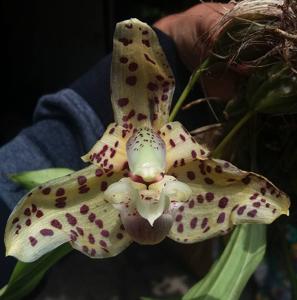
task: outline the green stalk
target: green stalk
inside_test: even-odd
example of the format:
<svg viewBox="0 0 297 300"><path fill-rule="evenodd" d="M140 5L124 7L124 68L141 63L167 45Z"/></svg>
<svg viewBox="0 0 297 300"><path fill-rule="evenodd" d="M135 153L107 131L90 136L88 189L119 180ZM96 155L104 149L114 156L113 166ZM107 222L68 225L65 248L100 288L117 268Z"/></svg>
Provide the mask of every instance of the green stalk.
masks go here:
<svg viewBox="0 0 297 300"><path fill-rule="evenodd" d="M254 111L248 111L243 117L231 130L224 138L221 142L212 153L213 157L219 158L222 156L225 146L231 141L234 136L241 128L255 113Z"/></svg>
<svg viewBox="0 0 297 300"><path fill-rule="evenodd" d="M196 70L191 76L188 83L187 84L180 97L179 98L172 111L169 118L169 122L172 122L176 116L181 107L194 85L200 77L205 70L207 70L210 60L208 59L206 59Z"/></svg>

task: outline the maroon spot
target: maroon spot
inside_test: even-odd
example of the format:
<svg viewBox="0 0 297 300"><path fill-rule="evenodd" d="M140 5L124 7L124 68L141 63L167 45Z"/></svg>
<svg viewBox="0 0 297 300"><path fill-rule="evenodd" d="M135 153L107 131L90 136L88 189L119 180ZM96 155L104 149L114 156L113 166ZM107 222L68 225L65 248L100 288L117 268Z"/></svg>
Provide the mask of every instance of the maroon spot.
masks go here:
<svg viewBox="0 0 297 300"><path fill-rule="evenodd" d="M197 154L195 150L192 150L191 154L194 159L197 157Z"/></svg>
<svg viewBox="0 0 297 300"><path fill-rule="evenodd" d="M200 148L200 153L201 155L205 155L205 151L201 149Z"/></svg>
<svg viewBox="0 0 297 300"><path fill-rule="evenodd" d="M266 194L266 189L262 187L260 190L261 194L264 195Z"/></svg>
<svg viewBox="0 0 297 300"><path fill-rule="evenodd" d="M84 235L84 230L80 227L76 227L77 232L82 236Z"/></svg>
<svg viewBox="0 0 297 300"><path fill-rule="evenodd" d="M19 222L19 218L17 217L16 217L12 220L12 224L14 224L18 222Z"/></svg>
<svg viewBox="0 0 297 300"><path fill-rule="evenodd" d="M219 224L224 222L225 218L225 213L223 212L221 213L220 213L217 219L217 223Z"/></svg>
<svg viewBox="0 0 297 300"><path fill-rule="evenodd" d="M101 233L102 236L107 238L107 236L108 238L110 234L108 230L102 230Z"/></svg>
<svg viewBox="0 0 297 300"><path fill-rule="evenodd" d="M79 185L82 185L86 183L87 182L87 178L84 176L79 176L77 179Z"/></svg>
<svg viewBox="0 0 297 300"><path fill-rule="evenodd" d="M54 219L51 221L51 225L54 227L58 229L62 229L62 224L56 219Z"/></svg>
<svg viewBox="0 0 297 300"><path fill-rule="evenodd" d="M166 126L168 130L172 130L172 126L169 124L166 125Z"/></svg>
<svg viewBox="0 0 297 300"><path fill-rule="evenodd" d="M115 148L117 148L119 144L119 141L116 141L114 145Z"/></svg>
<svg viewBox="0 0 297 300"><path fill-rule="evenodd" d="M270 203L266 203L265 207L266 205L266 208L268 208L270 207Z"/></svg>
<svg viewBox="0 0 297 300"><path fill-rule="evenodd" d="M80 208L80 213L83 214L83 215L88 213L89 209L89 207L88 206L84 204L84 206L83 204Z"/></svg>
<svg viewBox="0 0 297 300"><path fill-rule="evenodd" d="M196 199L198 203L203 203L204 201L204 199L202 195L197 195Z"/></svg>
<svg viewBox="0 0 297 300"><path fill-rule="evenodd" d="M38 242L37 239L32 236L31 237L30 235L29 240L31 244L31 246L33 246L34 247L37 243Z"/></svg>
<svg viewBox="0 0 297 300"><path fill-rule="evenodd" d="M255 209L252 210L247 213L248 216L253 218L254 217L256 216L257 212L257 210Z"/></svg>
<svg viewBox="0 0 297 300"><path fill-rule="evenodd" d="M46 236L53 236L54 234L53 230L49 229L41 229L40 231L41 235Z"/></svg>
<svg viewBox="0 0 297 300"><path fill-rule="evenodd" d="M95 243L95 239L93 235L91 233L88 235L88 239L90 243L90 244L94 244Z"/></svg>
<svg viewBox="0 0 297 300"><path fill-rule="evenodd" d="M273 215L274 213L275 215L276 209L275 207L272 211Z"/></svg>
<svg viewBox="0 0 297 300"><path fill-rule="evenodd" d="M182 220L183 216L180 214L178 214L175 219L176 222L180 222Z"/></svg>
<svg viewBox="0 0 297 300"><path fill-rule="evenodd" d="M89 214L88 218L90 222L94 222L95 218L96 220L96 215L94 213L90 213L90 216Z"/></svg>
<svg viewBox="0 0 297 300"><path fill-rule="evenodd" d="M238 215L242 215L244 211L246 208L245 204L244 206L239 207L237 211Z"/></svg>
<svg viewBox="0 0 297 300"><path fill-rule="evenodd" d="M132 40L128 40L127 38L122 38L118 40L122 43L123 43L124 46L127 46L133 42Z"/></svg>
<svg viewBox="0 0 297 300"><path fill-rule="evenodd" d="M164 77L160 75L158 75L156 76L157 80L162 81L164 80Z"/></svg>
<svg viewBox="0 0 297 300"><path fill-rule="evenodd" d="M170 138L169 142L172 147L175 147L176 146L175 142L171 139Z"/></svg>
<svg viewBox="0 0 297 300"><path fill-rule="evenodd" d="M131 72L133 72L137 70L138 68L138 64L134 62L133 62L129 64L128 67Z"/></svg>
<svg viewBox="0 0 297 300"><path fill-rule="evenodd" d="M79 189L79 193L82 194L86 193L91 189L86 185L82 185L84 186L80 186Z"/></svg>
<svg viewBox="0 0 297 300"><path fill-rule="evenodd" d="M101 219L97 219L95 222L95 223L99 228L103 228L103 221Z"/></svg>
<svg viewBox="0 0 297 300"><path fill-rule="evenodd" d="M155 65L156 64L155 61L154 61L150 58L148 54L144 53L144 56L146 60Z"/></svg>
<svg viewBox="0 0 297 300"><path fill-rule="evenodd" d="M180 137L182 141L185 141L186 139L184 135L180 134Z"/></svg>
<svg viewBox="0 0 297 300"><path fill-rule="evenodd" d="M250 198L250 200L255 200L259 195L259 193L254 193Z"/></svg>
<svg viewBox="0 0 297 300"><path fill-rule="evenodd" d="M145 46L150 47L150 41L148 40L144 40L143 38L142 42Z"/></svg>
<svg viewBox="0 0 297 300"><path fill-rule="evenodd" d="M50 193L51 189L50 187L46 187L48 188L44 188L42 191L43 194L46 195Z"/></svg>
<svg viewBox="0 0 297 300"><path fill-rule="evenodd" d="M24 215L29 216L31 215L31 211L30 208L26 208L24 211Z"/></svg>
<svg viewBox="0 0 297 300"><path fill-rule="evenodd" d="M147 119L147 116L141 113L138 113L137 118L138 122L139 121L146 119Z"/></svg>
<svg viewBox="0 0 297 300"><path fill-rule="evenodd" d="M154 84L156 83L150 82L147 84L147 88L151 91L157 91L158 89L158 85Z"/></svg>
<svg viewBox="0 0 297 300"><path fill-rule="evenodd" d="M54 205L58 208L64 208L66 206L65 199L66 201L66 197L61 197L56 199L56 204Z"/></svg>
<svg viewBox="0 0 297 300"><path fill-rule="evenodd" d="M82 248L83 252L88 253L89 249L85 244L83 247L82 245Z"/></svg>
<svg viewBox="0 0 297 300"><path fill-rule="evenodd" d="M135 76L128 76L126 79L126 83L131 86L134 86L135 85L137 81L137 77Z"/></svg>
<svg viewBox="0 0 297 300"><path fill-rule="evenodd" d="M120 62L124 64L128 62L128 58L123 56L120 58Z"/></svg>
<svg viewBox="0 0 297 300"><path fill-rule="evenodd" d="M102 181L101 184L101 188L100 186L101 190L101 191L105 191L107 189L108 185L109 184L105 181Z"/></svg>
<svg viewBox="0 0 297 300"><path fill-rule="evenodd" d="M168 95L166 94L164 94L161 96L161 100L164 101L168 100Z"/></svg>
<svg viewBox="0 0 297 300"><path fill-rule="evenodd" d="M113 135L112 134L114 133L115 129L113 126L109 131L109 134Z"/></svg>
<svg viewBox="0 0 297 300"><path fill-rule="evenodd" d="M207 165L206 167L206 171L209 173L211 173L212 168L210 167L212 166Z"/></svg>
<svg viewBox="0 0 297 300"><path fill-rule="evenodd" d="M180 206L179 209L180 212L183 212L184 210L184 206Z"/></svg>
<svg viewBox="0 0 297 300"><path fill-rule="evenodd" d="M214 194L211 192L207 192L205 195L206 200L209 202L211 202L214 198Z"/></svg>
<svg viewBox="0 0 297 300"><path fill-rule="evenodd" d="M64 188L59 188L56 192L56 196L62 196L66 193L65 192Z"/></svg>
<svg viewBox="0 0 297 300"><path fill-rule="evenodd" d="M205 183L210 184L210 185L214 183L214 182L211 178L205 177L207 178L204 178Z"/></svg>
<svg viewBox="0 0 297 300"><path fill-rule="evenodd" d="M224 208L227 206L228 202L228 198L226 197L222 197L219 201L218 206L223 209Z"/></svg>
<svg viewBox="0 0 297 300"><path fill-rule="evenodd" d="M117 239L121 240L123 238L123 234L121 233L117 233L116 238L117 236Z"/></svg>
<svg viewBox="0 0 297 300"><path fill-rule="evenodd" d="M201 224L201 227L202 229L206 227L208 222L208 218L204 218Z"/></svg>
<svg viewBox="0 0 297 300"><path fill-rule="evenodd" d="M128 114L128 115L123 117L123 121L125 121L125 122L132 118L135 114L135 110L132 109Z"/></svg>
<svg viewBox="0 0 297 300"><path fill-rule="evenodd" d="M205 232L209 231L210 227L208 225L208 227L204 229L203 233L207 233Z"/></svg>
<svg viewBox="0 0 297 300"><path fill-rule="evenodd" d="M37 210L36 215L37 218L40 218L44 215L42 211L41 210Z"/></svg>
<svg viewBox="0 0 297 300"><path fill-rule="evenodd" d="M243 183L247 185L249 184L251 180L249 176L247 176L241 180L242 182Z"/></svg>
<svg viewBox="0 0 297 300"><path fill-rule="evenodd" d="M125 27L129 29L132 29L133 28L133 24L129 23L130 24L126 24Z"/></svg>
<svg viewBox="0 0 297 300"><path fill-rule="evenodd" d="M191 201L190 199L189 205L188 205L190 209L194 207L195 203L193 199Z"/></svg>
<svg viewBox="0 0 297 300"><path fill-rule="evenodd" d="M199 218L195 217L191 219L193 220L190 221L190 226L193 230L197 225L198 219Z"/></svg>
<svg viewBox="0 0 297 300"><path fill-rule="evenodd" d="M25 223L28 227L29 226L31 225L31 219L27 219Z"/></svg>
<svg viewBox="0 0 297 300"><path fill-rule="evenodd" d="M74 216L69 213L66 213L65 216L66 217L69 224L73 226L75 226L77 224L77 220Z"/></svg>
<svg viewBox="0 0 297 300"><path fill-rule="evenodd" d="M177 227L177 231L180 233L182 233L184 229L184 227L182 223L180 223Z"/></svg>
<svg viewBox="0 0 297 300"><path fill-rule="evenodd" d="M90 255L92 256L92 257L96 255L96 250L95 249L91 249Z"/></svg>
<svg viewBox="0 0 297 300"><path fill-rule="evenodd" d="M222 173L222 167L218 165L215 167L215 172L220 173Z"/></svg>
<svg viewBox="0 0 297 300"><path fill-rule="evenodd" d="M99 177L103 175L103 171L100 169L96 169L95 174L98 178Z"/></svg>
<svg viewBox="0 0 297 300"><path fill-rule="evenodd" d="M146 31L145 29L142 33L143 35L147 35L148 33L147 29Z"/></svg>
<svg viewBox="0 0 297 300"><path fill-rule="evenodd" d="M37 206L34 204L32 204L32 213L35 213L37 210Z"/></svg>
<svg viewBox="0 0 297 300"><path fill-rule="evenodd" d="M107 243L103 240L100 240L99 243L102 247L107 247Z"/></svg>
<svg viewBox="0 0 297 300"><path fill-rule="evenodd" d="M261 203L259 202L255 202L254 201L253 206L259 208L261 205Z"/></svg>
<svg viewBox="0 0 297 300"><path fill-rule="evenodd" d="M194 180L195 178L196 177L194 172L192 171L187 171L187 176L189 180Z"/></svg>

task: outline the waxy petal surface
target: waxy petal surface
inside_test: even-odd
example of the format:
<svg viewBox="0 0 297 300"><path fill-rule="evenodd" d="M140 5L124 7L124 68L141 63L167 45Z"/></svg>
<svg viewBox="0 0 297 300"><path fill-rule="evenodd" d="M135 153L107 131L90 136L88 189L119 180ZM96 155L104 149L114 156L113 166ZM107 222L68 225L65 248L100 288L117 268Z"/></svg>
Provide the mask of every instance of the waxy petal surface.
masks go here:
<svg viewBox="0 0 297 300"><path fill-rule="evenodd" d="M104 134L101 139L97 141L97 142L87 154L82 157L84 162L90 162L100 167L105 173L111 171L116 172L124 170L128 168L128 165L126 151L126 144L131 135L131 131L120 126L115 123L111 123L107 128Z"/></svg>
<svg viewBox="0 0 297 300"><path fill-rule="evenodd" d="M172 203L170 209L174 222L170 232L169 237L179 242L191 243L207 239L230 231L234 225L245 223L259 223L268 224L272 222L282 214L288 214L288 210L290 203L288 197L265 178L253 173L242 171L229 163L221 160L210 159L206 160L197 160L183 166L171 169L168 173L174 172L174 173L180 181L187 183L192 190L192 195L186 203Z"/></svg>
<svg viewBox="0 0 297 300"><path fill-rule="evenodd" d="M111 204L104 200L103 195L109 184L119 180L123 176L122 172L115 175L111 172L106 174L100 169L93 165L84 169L61 178L49 182L32 190L21 200L12 213L8 221L5 234L5 242L8 255L12 255L25 262L34 261L44 254L66 242L70 242L74 248L91 257L100 258L117 255L131 243L131 239L124 230L118 211Z"/></svg>
<svg viewBox="0 0 297 300"><path fill-rule="evenodd" d="M169 114L169 110L174 90L174 77L165 55L159 43L158 37L151 27L143 23L136 19L131 19L117 24L114 36L114 43L112 61L111 88L111 98L116 122L124 127L133 127L138 128L144 126L152 126L157 130L168 121Z"/></svg>
<svg viewBox="0 0 297 300"><path fill-rule="evenodd" d="M163 126L159 131L160 136L165 143L166 147L166 165L168 170L172 167L176 167L185 165L187 163L197 159L203 160L206 159L210 152L204 147L196 142L194 138L190 134L179 122L172 122Z"/></svg>

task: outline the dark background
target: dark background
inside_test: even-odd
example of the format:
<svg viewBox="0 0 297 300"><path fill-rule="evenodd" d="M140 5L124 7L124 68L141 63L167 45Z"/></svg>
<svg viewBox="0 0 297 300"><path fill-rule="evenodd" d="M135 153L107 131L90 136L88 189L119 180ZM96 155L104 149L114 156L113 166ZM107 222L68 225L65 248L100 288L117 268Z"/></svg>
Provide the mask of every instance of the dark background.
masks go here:
<svg viewBox="0 0 297 300"><path fill-rule="evenodd" d="M197 1L185 0L164 0L160 1L152 0L139 1L135 0L118 1L106 0L67 0L53 1L45 0L41 1L35 0L20 1L14 0L1 0L1 7L2 54L1 71L2 75L0 121L0 145L10 140L23 128L30 125L34 108L39 97L45 94L54 92L66 87L79 77L106 54L111 51L113 30L116 22L132 17L136 17L150 24L162 16L183 10L197 3Z"/></svg>

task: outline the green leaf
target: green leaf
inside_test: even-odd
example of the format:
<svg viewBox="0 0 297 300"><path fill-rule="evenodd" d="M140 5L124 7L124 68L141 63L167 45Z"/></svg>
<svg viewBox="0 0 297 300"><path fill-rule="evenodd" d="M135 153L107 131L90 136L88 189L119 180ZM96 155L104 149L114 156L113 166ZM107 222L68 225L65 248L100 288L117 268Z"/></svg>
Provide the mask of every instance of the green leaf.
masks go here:
<svg viewBox="0 0 297 300"><path fill-rule="evenodd" d="M12 174L10 177L13 181L18 183L24 187L28 189L31 189L41 184L53 179L67 175L73 172L73 170L65 168L48 168L50 169L45 169L33 171L28 171L15 174Z"/></svg>
<svg viewBox="0 0 297 300"><path fill-rule="evenodd" d="M189 290L181 300L219 300L223 299L234 300L238 300L248 280L264 257L266 246L266 225L258 224L244 224L236 227L223 253L217 262L213 266L206 276Z"/></svg>
<svg viewBox="0 0 297 300"><path fill-rule="evenodd" d="M0 290L0 300L16 300L21 299L28 294L36 287L50 267L51 267L58 261L67 254L74 249L68 244L64 244L57 248L53 251L45 255L36 261L31 263L24 263L19 261L16 265L9 281L7 285Z"/></svg>
<svg viewBox="0 0 297 300"><path fill-rule="evenodd" d="M22 299L32 291L39 283L47 271L58 261L73 249L69 244L64 244L32 263L25 263L18 261L15 267L8 283L0 291L0 300L15 300ZM73 172L73 170L62 168L51 168L42 170L23 172L11 176L12 180L29 189L30 189L52 179L67 175Z"/></svg>

